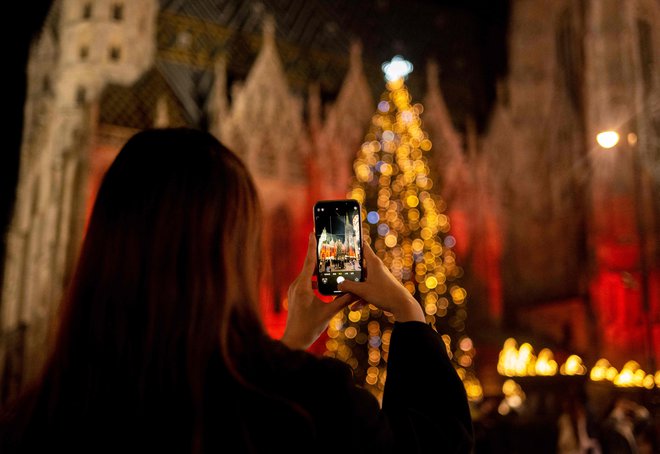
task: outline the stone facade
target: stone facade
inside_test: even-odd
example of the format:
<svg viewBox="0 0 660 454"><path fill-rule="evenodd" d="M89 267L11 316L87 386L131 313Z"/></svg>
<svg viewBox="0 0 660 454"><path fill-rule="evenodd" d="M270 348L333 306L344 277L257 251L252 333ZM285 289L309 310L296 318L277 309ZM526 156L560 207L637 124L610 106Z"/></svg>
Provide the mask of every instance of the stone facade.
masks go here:
<svg viewBox="0 0 660 454"><path fill-rule="evenodd" d="M34 44L28 68L28 90L25 109L25 124L15 211L7 238L7 252L0 318L0 374L2 385L0 399L12 394L20 385L37 374L49 347L48 338L52 333L52 320L76 256L84 225L84 209L87 199L86 187L90 150L92 146L95 126L93 105L105 85L112 82L130 84L152 63L155 49L153 37L157 7L156 0L142 0L133 2L61 0L53 5L40 39Z"/></svg>
<svg viewBox="0 0 660 454"><path fill-rule="evenodd" d="M659 232L660 208L658 168L660 161L658 112L660 63L657 59L660 35L654 31L660 24L660 5L653 1L593 0L583 2L514 0L512 4L508 77L502 83L481 154L493 164L487 167L499 190L496 200L505 244L501 263L505 322L511 327L527 327L541 336L586 356L604 356L620 368L627 359L635 359L649 368L660 351L660 318ZM597 133L611 129L622 136L618 146L606 151L596 143ZM531 318L542 317L545 306L548 323L544 330Z"/></svg>
<svg viewBox="0 0 660 454"><path fill-rule="evenodd" d="M307 234L311 229L311 206L316 198L344 198L350 175L351 151L358 148L373 108L369 87L361 65L359 44L354 46L346 76L334 103L322 106L317 86L311 82L309 94L292 91L276 43L276 23L267 17L257 55L246 77L228 84L226 58L217 55L212 70L198 72L198 59L182 66L186 46L177 41L178 54L171 59L172 47L156 54L157 33L174 22L187 30L188 18L180 19L159 11L156 2L105 2L61 1L53 6L44 33L32 50L29 72L29 95L26 103L25 134L16 209L9 233L3 291L0 353L1 401L7 399L38 373L48 352L57 310L75 260L93 199L103 175L125 141L139 129L155 126L201 126L202 119L213 133L243 159L255 178L265 215L266 274L262 297L267 327L277 337L284 327L286 290L302 264ZM199 112L189 96L192 87L201 90L204 101ZM191 80L201 75L212 81L203 88ZM311 111L306 119L303 113L305 106Z"/></svg>
<svg viewBox="0 0 660 454"><path fill-rule="evenodd" d="M620 356L621 351L637 354L645 367L657 367L660 349L660 204L658 170L660 163L660 61L657 54L660 47L660 4L649 0L627 1L605 0L589 3L585 23L585 131L589 165L591 170L589 232L593 270L590 293L602 339L602 352L609 357ZM602 131L615 131L620 137L619 142L610 149L601 148L595 139Z"/></svg>

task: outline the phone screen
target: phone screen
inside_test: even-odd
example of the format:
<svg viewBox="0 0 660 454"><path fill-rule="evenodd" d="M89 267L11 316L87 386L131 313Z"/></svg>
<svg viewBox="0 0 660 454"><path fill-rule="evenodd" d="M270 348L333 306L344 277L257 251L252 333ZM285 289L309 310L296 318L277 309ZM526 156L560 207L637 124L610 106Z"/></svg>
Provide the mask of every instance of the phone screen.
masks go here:
<svg viewBox="0 0 660 454"><path fill-rule="evenodd" d="M361 215L359 203L354 199L332 201L319 201L314 205L315 233L317 241L317 257L318 289L321 294L328 295L341 293L336 285L346 279L357 281L363 281L363 265Z"/></svg>

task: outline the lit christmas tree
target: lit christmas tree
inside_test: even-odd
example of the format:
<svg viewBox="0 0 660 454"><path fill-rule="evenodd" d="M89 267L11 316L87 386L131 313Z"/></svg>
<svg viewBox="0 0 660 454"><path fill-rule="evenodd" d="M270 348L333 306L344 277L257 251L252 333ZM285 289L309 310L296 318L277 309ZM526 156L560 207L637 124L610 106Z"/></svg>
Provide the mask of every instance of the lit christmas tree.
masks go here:
<svg viewBox="0 0 660 454"><path fill-rule="evenodd" d="M427 320L443 337L449 356L452 360L471 400L481 399L482 390L472 368L475 350L471 339L465 334L466 310L466 291L457 283L463 273L452 250L456 240L449 234L449 219L443 212L447 205L433 190L433 183L425 153L430 151L432 144L422 127L420 116L423 110L422 104L412 104L404 79L412 69L412 65L398 56L391 61L383 66L387 82L387 90L381 97L369 131L354 163L354 179L348 197L358 200L362 206L364 240L370 243L377 254L391 271L415 297L425 311ZM342 359L353 368L357 381L381 399L386 377L386 369L393 316L370 305L356 311L347 310L338 314L329 325L326 355Z"/></svg>

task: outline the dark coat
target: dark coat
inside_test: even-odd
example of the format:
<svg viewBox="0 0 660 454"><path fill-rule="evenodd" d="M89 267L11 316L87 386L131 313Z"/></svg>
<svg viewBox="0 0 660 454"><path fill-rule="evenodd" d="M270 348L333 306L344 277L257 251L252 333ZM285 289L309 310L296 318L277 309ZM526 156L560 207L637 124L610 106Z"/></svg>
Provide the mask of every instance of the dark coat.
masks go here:
<svg viewBox="0 0 660 454"><path fill-rule="evenodd" d="M396 323L392 332L382 410L375 397L365 390L355 386L350 367L338 360L315 356L303 351L291 350L278 341L264 340L261 351L254 354L241 365L241 371L249 385L240 384L218 360L211 364L204 398L202 447L204 452L255 453L399 453L470 453L473 441L472 426L464 387L447 357L444 342L432 328L420 322ZM190 452L191 420L177 416L195 414L184 401L173 396L166 400L161 399L159 411L152 411L148 421L132 417L130 410L122 415L120 409L97 413L75 423L65 422L55 431L33 423L17 441L9 432L11 424L0 429L0 444L5 452L32 452L36 450L62 448L70 452L84 450L91 452Z"/></svg>

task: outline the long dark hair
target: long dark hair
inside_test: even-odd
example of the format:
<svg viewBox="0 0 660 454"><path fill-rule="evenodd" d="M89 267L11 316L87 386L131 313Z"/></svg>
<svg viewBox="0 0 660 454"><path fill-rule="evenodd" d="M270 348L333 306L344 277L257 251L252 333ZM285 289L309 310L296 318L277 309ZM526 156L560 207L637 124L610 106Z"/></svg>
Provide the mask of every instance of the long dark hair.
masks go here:
<svg viewBox="0 0 660 454"><path fill-rule="evenodd" d="M33 408L41 408L44 425L49 426L64 414L85 418L98 409L129 403L131 408L125 410L138 420L143 413L153 412L153 404L167 394L183 396L179 407L188 409L192 445L202 424L194 419L202 414L206 371L211 357L216 354L235 378L241 378L235 359L247 334L253 339L264 333L258 314L258 289L261 251L260 210L256 190L246 167L236 156L208 133L187 129L159 129L139 132L127 142L107 172L100 187L68 294L62 306L61 322L54 348L35 393Z"/></svg>

